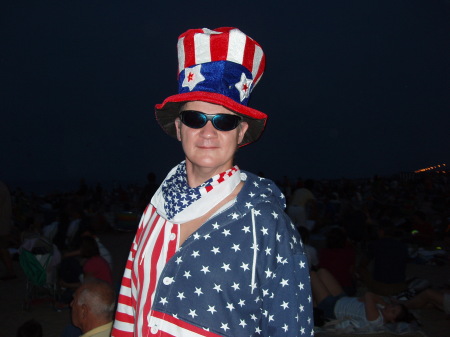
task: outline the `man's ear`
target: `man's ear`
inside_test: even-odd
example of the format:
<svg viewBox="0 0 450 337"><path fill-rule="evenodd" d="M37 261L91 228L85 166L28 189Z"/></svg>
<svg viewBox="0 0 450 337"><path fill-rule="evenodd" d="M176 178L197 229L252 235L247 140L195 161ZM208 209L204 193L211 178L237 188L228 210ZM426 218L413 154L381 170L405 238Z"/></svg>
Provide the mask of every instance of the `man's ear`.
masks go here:
<svg viewBox="0 0 450 337"><path fill-rule="evenodd" d="M82 304L80 307L81 312L81 316L84 320L85 319L88 317L88 313L89 309L87 305L86 304Z"/></svg>
<svg viewBox="0 0 450 337"><path fill-rule="evenodd" d="M177 139L180 141L181 141L181 122L180 118L176 118L174 122L175 123Z"/></svg>
<svg viewBox="0 0 450 337"><path fill-rule="evenodd" d="M241 122L239 126L238 140L238 144L241 144L243 140L245 133L249 127L247 122Z"/></svg>

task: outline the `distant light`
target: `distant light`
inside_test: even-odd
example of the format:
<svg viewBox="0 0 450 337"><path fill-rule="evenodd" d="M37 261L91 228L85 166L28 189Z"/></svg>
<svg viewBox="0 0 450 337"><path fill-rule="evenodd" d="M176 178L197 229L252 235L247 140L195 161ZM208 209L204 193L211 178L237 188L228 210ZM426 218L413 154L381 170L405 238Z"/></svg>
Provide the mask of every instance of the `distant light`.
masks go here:
<svg viewBox="0 0 450 337"><path fill-rule="evenodd" d="M444 170L440 171L437 170L437 169L442 167L446 167L446 164L444 163L441 164L424 168L420 169L414 171L414 173L420 173L435 170L437 171L434 172L439 173L445 174L448 172Z"/></svg>

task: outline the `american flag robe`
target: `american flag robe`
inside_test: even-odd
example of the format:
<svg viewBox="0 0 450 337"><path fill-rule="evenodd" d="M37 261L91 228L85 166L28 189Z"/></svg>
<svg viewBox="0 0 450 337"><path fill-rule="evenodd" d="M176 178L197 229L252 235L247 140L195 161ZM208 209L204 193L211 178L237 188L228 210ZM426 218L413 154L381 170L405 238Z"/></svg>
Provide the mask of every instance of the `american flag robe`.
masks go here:
<svg viewBox="0 0 450 337"><path fill-rule="evenodd" d="M284 211L285 199L281 192L272 181L244 172L245 182L234 204L210 218L179 247L177 247L178 226L160 217L153 206L149 205L142 218L130 252L123 278L112 336L123 337L178 336L313 336L313 320L312 301L307 261L299 234Z"/></svg>

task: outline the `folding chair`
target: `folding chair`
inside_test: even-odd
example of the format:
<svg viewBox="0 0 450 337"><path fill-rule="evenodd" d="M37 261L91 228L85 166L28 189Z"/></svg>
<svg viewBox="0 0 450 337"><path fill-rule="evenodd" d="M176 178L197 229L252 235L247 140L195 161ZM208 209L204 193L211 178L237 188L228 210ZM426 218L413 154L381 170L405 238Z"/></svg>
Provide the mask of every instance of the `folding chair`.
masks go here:
<svg viewBox="0 0 450 337"><path fill-rule="evenodd" d="M34 301L49 299L53 305L57 298L58 292L56 277L56 267L52 264L56 248L45 237L39 237L38 239L34 239L32 243L21 248L19 252L19 263L27 278L25 297L23 305L23 309L28 311Z"/></svg>

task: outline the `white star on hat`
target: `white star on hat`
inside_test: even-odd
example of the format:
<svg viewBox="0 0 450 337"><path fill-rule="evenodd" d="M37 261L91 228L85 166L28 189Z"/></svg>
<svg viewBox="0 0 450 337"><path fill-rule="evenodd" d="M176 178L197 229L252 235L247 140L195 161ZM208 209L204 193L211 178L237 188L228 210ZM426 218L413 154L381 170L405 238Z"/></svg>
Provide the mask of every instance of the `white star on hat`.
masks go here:
<svg viewBox="0 0 450 337"><path fill-rule="evenodd" d="M201 65L198 65L191 68L184 69L185 75L185 77L182 84L182 87L188 87L191 92L194 89L197 84L205 80L205 78L201 73Z"/></svg>
<svg viewBox="0 0 450 337"><path fill-rule="evenodd" d="M246 98L248 98L250 94L250 90L253 80L249 79L247 79L245 73L241 73L241 78L239 82L235 84L236 89L238 90L240 94L240 98L241 102Z"/></svg>

